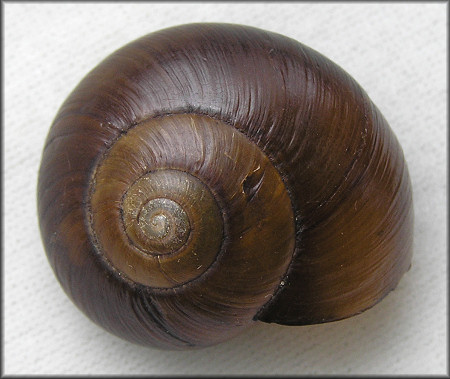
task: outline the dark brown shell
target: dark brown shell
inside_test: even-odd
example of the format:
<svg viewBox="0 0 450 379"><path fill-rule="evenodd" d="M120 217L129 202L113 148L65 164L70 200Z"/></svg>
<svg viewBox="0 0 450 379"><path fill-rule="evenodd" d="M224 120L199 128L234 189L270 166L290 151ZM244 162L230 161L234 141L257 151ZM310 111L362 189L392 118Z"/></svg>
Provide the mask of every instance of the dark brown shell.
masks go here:
<svg viewBox="0 0 450 379"><path fill-rule="evenodd" d="M39 173L38 208L41 232L48 259L67 294L91 319L117 335L137 343L175 349L206 346L226 340L257 320L294 325L319 323L346 318L373 306L394 288L411 263L413 215L411 185L403 153L387 122L359 85L339 67L314 50L284 36L245 26L226 24L188 24L149 34L114 52L85 77L60 108L47 137ZM178 228L161 243L148 236L148 230L165 233L170 222ZM161 205L165 211L153 226L142 218Z"/></svg>

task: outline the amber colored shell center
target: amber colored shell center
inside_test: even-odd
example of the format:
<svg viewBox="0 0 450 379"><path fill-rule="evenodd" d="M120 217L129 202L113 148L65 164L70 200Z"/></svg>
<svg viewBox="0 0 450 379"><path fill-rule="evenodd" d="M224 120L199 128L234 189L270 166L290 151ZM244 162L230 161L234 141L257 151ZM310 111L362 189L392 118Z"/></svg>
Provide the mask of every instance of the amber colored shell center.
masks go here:
<svg viewBox="0 0 450 379"><path fill-rule="evenodd" d="M292 257L295 233L291 203L282 179L276 169L258 147L233 127L206 116L185 114L155 118L141 123L129 130L116 141L98 164L92 180L89 216L93 238L97 245L97 250L114 272L122 277L152 288L175 288L197 280L212 280L210 288L219 288L226 277L234 282L235 290L228 285L222 290L236 293L248 289L247 280L261 287L261 302L266 302L275 289ZM226 269L213 268L219 263Z"/></svg>

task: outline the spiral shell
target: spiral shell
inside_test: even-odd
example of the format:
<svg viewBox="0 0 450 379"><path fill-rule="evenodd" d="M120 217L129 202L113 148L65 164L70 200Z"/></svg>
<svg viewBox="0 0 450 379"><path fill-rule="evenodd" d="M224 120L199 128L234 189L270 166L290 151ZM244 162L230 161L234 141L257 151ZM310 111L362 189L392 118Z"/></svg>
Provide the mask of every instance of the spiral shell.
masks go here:
<svg viewBox="0 0 450 379"><path fill-rule="evenodd" d="M39 173L38 208L42 238L50 264L67 294L86 315L109 331L136 343L174 349L208 346L226 340L258 320L296 325L326 322L352 316L374 305L395 287L412 260L412 198L410 181L402 150L384 118L359 85L339 67L315 51L289 38L254 28L228 24L190 24L163 30L143 37L114 52L86 76L61 106L47 137Z"/></svg>

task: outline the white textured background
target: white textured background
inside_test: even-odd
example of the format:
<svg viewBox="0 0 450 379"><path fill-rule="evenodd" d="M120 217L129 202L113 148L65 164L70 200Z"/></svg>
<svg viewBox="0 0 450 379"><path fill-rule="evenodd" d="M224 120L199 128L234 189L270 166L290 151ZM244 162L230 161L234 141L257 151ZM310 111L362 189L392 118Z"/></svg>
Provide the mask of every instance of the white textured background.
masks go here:
<svg viewBox="0 0 450 379"><path fill-rule="evenodd" d="M310 374L446 374L447 325L446 166L447 91L446 44L447 3L361 4L257 3L80 3L37 3L3 3L4 17L4 208L4 336L4 374ZM62 102L83 76L106 56L131 40L158 29L183 23L209 21L242 23L277 32L298 40L321 52L341 66L359 82L385 116L402 144L412 179L415 210L415 248L412 268L403 278L396 290L375 307L356 317L334 323L304 327L286 327L261 323L229 342L202 350L183 352L161 351L133 345L103 331L77 310L60 288L46 259L40 239L36 214L36 181L43 143L53 118Z"/></svg>

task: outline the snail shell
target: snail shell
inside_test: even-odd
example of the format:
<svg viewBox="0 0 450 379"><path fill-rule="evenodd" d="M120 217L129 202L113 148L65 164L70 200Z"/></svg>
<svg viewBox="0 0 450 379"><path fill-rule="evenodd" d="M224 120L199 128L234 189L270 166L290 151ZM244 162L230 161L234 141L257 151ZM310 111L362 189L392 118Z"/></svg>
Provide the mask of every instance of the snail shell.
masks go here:
<svg viewBox="0 0 450 379"><path fill-rule="evenodd" d="M319 53L291 39L255 28L228 24L189 24L162 30L140 38L110 55L84 78L61 106L47 137L39 172L38 209L42 238L50 264L66 293L87 316L112 333L136 343L172 349L207 346L226 340L258 320L289 325L305 325L342 319L359 313L377 303L394 288L411 263L413 215L411 185L402 150L383 116L358 84L346 72Z"/></svg>

